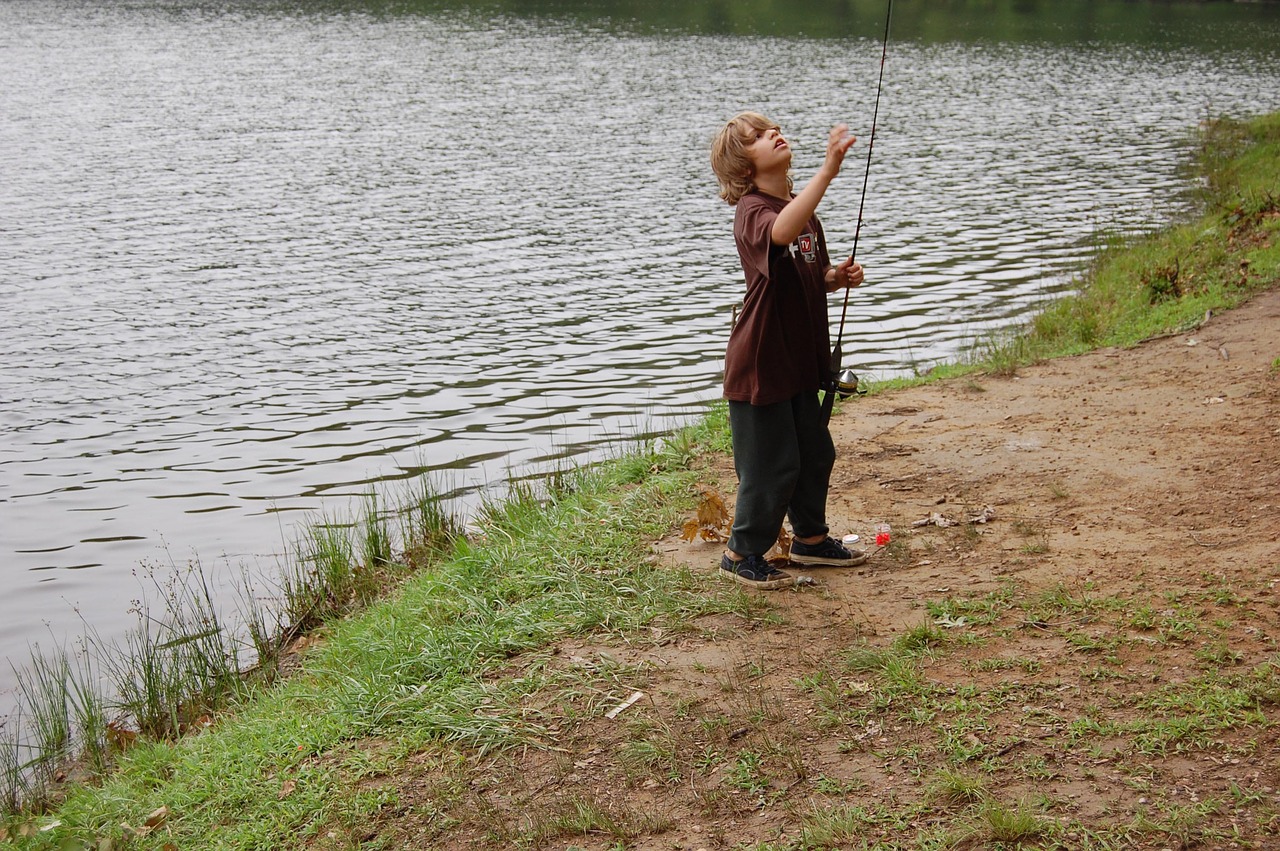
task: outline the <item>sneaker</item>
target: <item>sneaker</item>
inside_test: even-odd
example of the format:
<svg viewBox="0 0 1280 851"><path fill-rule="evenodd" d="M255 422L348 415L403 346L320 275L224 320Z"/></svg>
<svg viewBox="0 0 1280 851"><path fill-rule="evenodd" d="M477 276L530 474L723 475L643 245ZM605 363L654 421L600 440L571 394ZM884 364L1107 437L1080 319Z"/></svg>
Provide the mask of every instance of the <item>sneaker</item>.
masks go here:
<svg viewBox="0 0 1280 851"><path fill-rule="evenodd" d="M847 567L860 565L868 559L866 553L857 549L851 550L829 536L817 544L806 544L793 539L790 546L790 560L796 564Z"/></svg>
<svg viewBox="0 0 1280 851"><path fill-rule="evenodd" d="M770 590L795 585L795 578L787 573L774 567L762 555L750 555L737 562L726 554L722 556L720 567L721 575L746 586L762 590Z"/></svg>

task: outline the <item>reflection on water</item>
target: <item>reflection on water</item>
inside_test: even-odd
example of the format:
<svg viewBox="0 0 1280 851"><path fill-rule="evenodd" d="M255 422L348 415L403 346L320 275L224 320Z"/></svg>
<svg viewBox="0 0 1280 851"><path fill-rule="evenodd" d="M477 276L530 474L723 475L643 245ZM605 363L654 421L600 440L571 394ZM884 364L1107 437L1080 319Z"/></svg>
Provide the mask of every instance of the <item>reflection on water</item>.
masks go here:
<svg viewBox="0 0 1280 851"><path fill-rule="evenodd" d="M705 148L717 124L742 107L777 117L795 143L801 181L818 165L827 126L843 120L867 135L882 22L854 3L841 38L720 37L704 26L632 21L624 3L588 25L583 4L550 4L535 18L396 5L318 4L313 14L178 2L107 5L35 0L0 6L0 300L0 504L6 595L0 605L0 649L20 659L28 642L82 628L74 608L106 635L125 621L139 563L185 562L272 567L299 518L320 510L342 513L371 487L433 471L459 496L565 459L596 458L620 439L665 432L715 397L730 309L740 293L728 209L716 199ZM1005 328L1060 291L1102 231L1145 228L1181 210L1187 133L1205 114L1275 110L1280 62L1250 45L1280 43L1273 14L1239 27L1235 9L1214 22L1212 44L1121 42L1063 46L1063 39L918 41L929 20L903 13L891 51L860 251L870 283L852 297L845 364L883 377L948 357L992 328ZM855 162L821 208L833 252L850 247L862 167ZM759 25L756 18L722 8L733 33Z"/></svg>

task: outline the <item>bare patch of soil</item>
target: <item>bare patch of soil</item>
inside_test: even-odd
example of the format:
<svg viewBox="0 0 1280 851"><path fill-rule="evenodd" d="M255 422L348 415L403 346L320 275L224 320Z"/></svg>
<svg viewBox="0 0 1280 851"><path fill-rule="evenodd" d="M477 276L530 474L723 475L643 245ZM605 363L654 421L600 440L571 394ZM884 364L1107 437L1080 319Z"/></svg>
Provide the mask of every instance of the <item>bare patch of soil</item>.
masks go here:
<svg viewBox="0 0 1280 851"><path fill-rule="evenodd" d="M1024 368L1012 377L978 376L847 402L831 424L839 452L830 505L832 532L872 538L872 523L889 521L894 539L860 568L795 571L814 581L787 591L752 594L756 605L643 635L559 647L554 664L608 675L609 689L555 695L561 706L530 707L560 718L552 747L461 761L423 753L403 776L389 779L399 806L375 832L388 847L588 849L867 848L1280 848L1280 373L1280 291L1273 290L1189 333ZM656 545L664 564L715 572L720 546L683 541L674 533ZM734 482L728 459L712 459L704 479L731 499ZM642 697L610 719L603 713L636 692Z"/></svg>

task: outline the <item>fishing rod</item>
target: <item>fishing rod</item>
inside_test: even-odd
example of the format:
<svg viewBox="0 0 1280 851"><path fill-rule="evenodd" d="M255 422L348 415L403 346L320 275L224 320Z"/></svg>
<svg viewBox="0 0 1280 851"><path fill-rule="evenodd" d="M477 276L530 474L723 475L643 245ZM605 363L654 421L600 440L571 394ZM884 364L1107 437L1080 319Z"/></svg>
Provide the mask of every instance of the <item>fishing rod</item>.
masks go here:
<svg viewBox="0 0 1280 851"><path fill-rule="evenodd" d="M857 389L857 377L850 371L842 371L842 341L852 287L846 287L836 343L831 356L829 381L824 397L822 411L824 422L829 420L837 390L843 395L852 395ZM893 0L888 0L882 46L882 53L873 112L873 117L854 238L850 259L851 264L855 261L863 219L872 156L878 121L878 112L881 95L892 13Z"/></svg>

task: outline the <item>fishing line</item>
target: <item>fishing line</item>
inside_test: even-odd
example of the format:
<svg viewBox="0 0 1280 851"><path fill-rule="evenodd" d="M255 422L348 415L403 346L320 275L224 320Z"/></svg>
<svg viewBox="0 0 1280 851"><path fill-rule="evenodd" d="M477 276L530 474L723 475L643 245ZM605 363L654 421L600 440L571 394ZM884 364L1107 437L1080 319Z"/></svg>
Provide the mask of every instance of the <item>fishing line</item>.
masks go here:
<svg viewBox="0 0 1280 851"><path fill-rule="evenodd" d="M878 112L882 89L893 4L892 0L888 0L882 46L882 53L873 112L873 117L857 219L850 262L855 260L861 231L871 163L878 122ZM835 391L841 382L842 341L852 287L846 287L836 344L832 352L830 390L824 399L824 414L829 417ZM856 388L856 376L853 383Z"/></svg>

